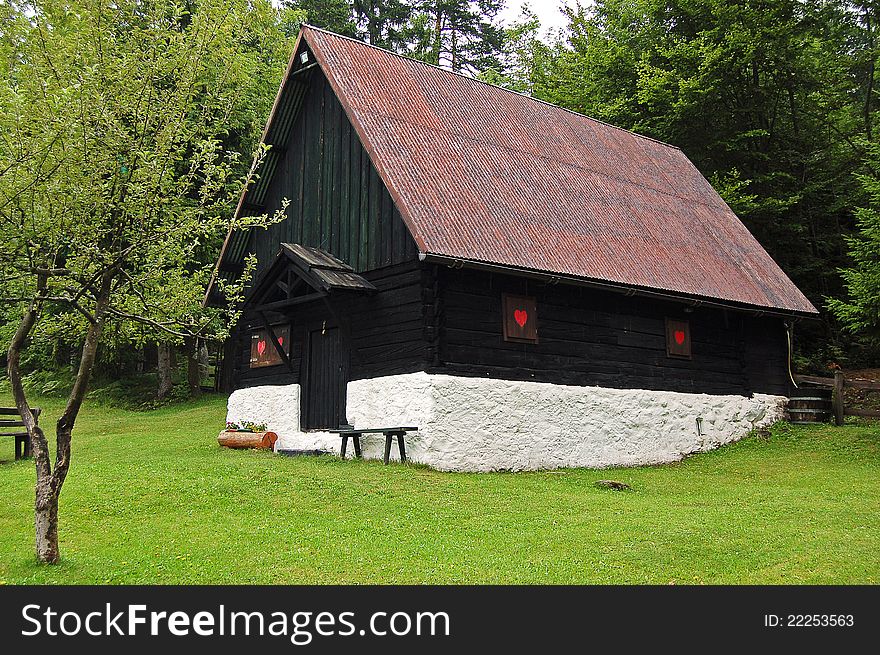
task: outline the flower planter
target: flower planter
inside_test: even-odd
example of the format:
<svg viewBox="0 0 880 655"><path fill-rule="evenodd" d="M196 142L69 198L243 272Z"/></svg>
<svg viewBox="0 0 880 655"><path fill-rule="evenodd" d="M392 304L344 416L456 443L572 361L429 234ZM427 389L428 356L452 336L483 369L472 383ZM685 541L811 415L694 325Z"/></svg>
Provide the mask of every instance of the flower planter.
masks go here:
<svg viewBox="0 0 880 655"><path fill-rule="evenodd" d="M276 433L270 431L256 432L252 432L237 430L223 430L218 436L218 443L222 446L230 448L240 448L273 449L278 437Z"/></svg>

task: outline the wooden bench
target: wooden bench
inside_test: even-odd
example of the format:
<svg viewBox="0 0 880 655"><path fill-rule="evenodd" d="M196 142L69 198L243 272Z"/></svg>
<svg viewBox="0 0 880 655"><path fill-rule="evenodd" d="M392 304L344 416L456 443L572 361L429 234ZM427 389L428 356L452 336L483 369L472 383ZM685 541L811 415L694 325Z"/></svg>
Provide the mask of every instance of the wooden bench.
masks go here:
<svg viewBox="0 0 880 655"><path fill-rule="evenodd" d="M0 407L0 437L15 437L15 460L32 457L30 437L27 431L7 432L3 429L21 428L25 427L17 408ZM32 408L32 412L35 422L37 422L41 411L40 408ZM11 416L16 417L13 419L6 419L5 416Z"/></svg>
<svg viewBox="0 0 880 655"><path fill-rule="evenodd" d="M398 444L401 462L406 463L406 456L404 438L407 432L419 430L417 427L407 427L395 426L397 427L377 428L370 429L346 428L332 429L328 431L342 436L341 456L344 460L346 452L348 440L350 436L353 441L356 458L362 458L362 454L360 442L360 437L364 434L385 434L384 464L389 463L392 441L396 436Z"/></svg>

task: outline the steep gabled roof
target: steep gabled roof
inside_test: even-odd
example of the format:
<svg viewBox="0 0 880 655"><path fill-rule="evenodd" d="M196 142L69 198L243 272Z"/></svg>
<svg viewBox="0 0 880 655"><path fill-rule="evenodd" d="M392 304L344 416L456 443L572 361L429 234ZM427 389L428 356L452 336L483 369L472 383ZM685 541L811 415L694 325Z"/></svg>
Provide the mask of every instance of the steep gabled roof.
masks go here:
<svg viewBox="0 0 880 655"><path fill-rule="evenodd" d="M296 56L306 43L339 99L425 259L459 260L464 265L492 265L644 290L659 290L686 297L800 314L816 314L814 308L679 149L538 100L388 52L342 36L305 26L287 77L300 65ZM267 132L284 109L277 100Z"/></svg>

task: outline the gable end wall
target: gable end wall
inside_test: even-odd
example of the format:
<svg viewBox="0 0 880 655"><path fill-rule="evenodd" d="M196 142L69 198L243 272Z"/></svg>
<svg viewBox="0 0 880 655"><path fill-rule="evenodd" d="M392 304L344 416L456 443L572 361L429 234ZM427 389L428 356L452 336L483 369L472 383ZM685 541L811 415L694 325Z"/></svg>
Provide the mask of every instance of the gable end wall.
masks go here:
<svg viewBox="0 0 880 655"><path fill-rule="evenodd" d="M285 197L289 200L285 220L268 228L252 230L247 251L256 253L260 266L272 260L282 242L296 243L327 250L359 272L363 272L417 260L418 253L415 243L348 118L322 73L314 70L308 82L309 89L291 130L284 154L274 171L265 199L264 211L270 214L280 208Z"/></svg>

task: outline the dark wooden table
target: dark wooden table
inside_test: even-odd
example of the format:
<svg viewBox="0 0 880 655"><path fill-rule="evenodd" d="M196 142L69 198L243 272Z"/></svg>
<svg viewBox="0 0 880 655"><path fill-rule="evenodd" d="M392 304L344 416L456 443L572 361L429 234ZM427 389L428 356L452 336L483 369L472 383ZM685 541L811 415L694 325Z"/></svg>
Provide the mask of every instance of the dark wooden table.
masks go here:
<svg viewBox="0 0 880 655"><path fill-rule="evenodd" d="M338 434L342 437L341 456L344 460L347 448L348 438L351 437L353 441L356 457L362 458L362 454L360 442L360 437L364 434L385 434L384 464L389 464L392 441L396 436L399 448L401 462L406 462L406 455L404 438L407 432L416 431L418 427L408 427L396 426L394 427L365 429L353 428L342 428L329 430L329 432Z"/></svg>

